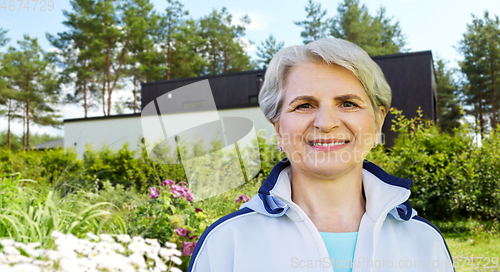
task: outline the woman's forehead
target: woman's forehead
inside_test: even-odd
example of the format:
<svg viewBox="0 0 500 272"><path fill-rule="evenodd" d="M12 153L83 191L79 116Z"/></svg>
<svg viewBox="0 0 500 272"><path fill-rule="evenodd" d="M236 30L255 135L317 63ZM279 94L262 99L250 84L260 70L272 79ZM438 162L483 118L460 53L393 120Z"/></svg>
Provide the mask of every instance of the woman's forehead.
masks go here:
<svg viewBox="0 0 500 272"><path fill-rule="evenodd" d="M328 65L309 63L304 63L292 68L286 80L285 93L286 100L294 99L294 97L307 95L314 96L343 96L351 94L359 97L363 99L369 99L364 87L354 74L345 68L337 65Z"/></svg>

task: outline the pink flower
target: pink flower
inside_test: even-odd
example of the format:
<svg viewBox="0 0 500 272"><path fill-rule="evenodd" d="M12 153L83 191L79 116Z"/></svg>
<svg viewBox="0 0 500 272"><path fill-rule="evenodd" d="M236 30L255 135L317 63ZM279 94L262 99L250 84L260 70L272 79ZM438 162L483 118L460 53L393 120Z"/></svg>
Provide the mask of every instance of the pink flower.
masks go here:
<svg viewBox="0 0 500 272"><path fill-rule="evenodd" d="M251 199L246 195L243 195L243 194L239 196L235 201L235 203L242 202L247 202Z"/></svg>
<svg viewBox="0 0 500 272"><path fill-rule="evenodd" d="M193 243L187 241L182 244L181 249L182 255L186 256L190 256L193 252L195 248L196 244L196 241Z"/></svg>
<svg viewBox="0 0 500 272"><path fill-rule="evenodd" d="M173 231L178 235L183 237L187 237L189 233L189 230L188 230L184 228L177 228Z"/></svg>
<svg viewBox="0 0 500 272"><path fill-rule="evenodd" d="M187 187L183 186L176 185L172 185L171 188L171 193L172 193L174 197L186 198L186 200L191 201L193 201L194 196L193 195L189 190Z"/></svg>
<svg viewBox="0 0 500 272"><path fill-rule="evenodd" d="M199 208L195 208L195 212L203 212L203 210Z"/></svg>
<svg viewBox="0 0 500 272"><path fill-rule="evenodd" d="M161 186L166 187L168 185L173 185L174 183L174 181L169 179L166 180L161 183Z"/></svg>
<svg viewBox="0 0 500 272"><path fill-rule="evenodd" d="M177 184L180 186L186 186L187 184L187 182L183 181L182 181Z"/></svg>
<svg viewBox="0 0 500 272"><path fill-rule="evenodd" d="M150 194L149 196L151 199L155 199L158 198L160 193L157 188L153 187L152 186L149 190Z"/></svg>

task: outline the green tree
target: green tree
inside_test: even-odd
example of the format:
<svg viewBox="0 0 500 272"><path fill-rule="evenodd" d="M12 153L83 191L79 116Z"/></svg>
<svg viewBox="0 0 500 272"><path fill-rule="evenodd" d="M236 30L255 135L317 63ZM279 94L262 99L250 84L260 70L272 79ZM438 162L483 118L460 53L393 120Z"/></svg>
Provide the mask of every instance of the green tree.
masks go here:
<svg viewBox="0 0 500 272"><path fill-rule="evenodd" d="M17 93L15 96L23 105L26 130L26 139L23 143L23 148L30 148L30 132L29 130L31 122L42 125L50 125L56 127L61 126L61 121L57 120L60 116L55 109L53 104L57 103L59 95L59 89L58 80L55 71L55 54L46 52L40 47L36 38L31 38L27 35L24 35L24 40L17 42L19 46L19 50L11 46L4 56L4 60L10 64L7 77L11 80L12 86Z"/></svg>
<svg viewBox="0 0 500 272"><path fill-rule="evenodd" d="M500 22L498 16L491 18L486 10L482 19L472 14L473 19L471 24L467 24L467 29L459 43L458 51L463 55L463 60L459 62L462 73L465 75L466 81L464 84L463 92L465 97L464 101L468 108L468 113L476 117L479 123L481 133L486 133L488 130L487 118L488 116L492 128L498 125L499 103L498 93L500 89Z"/></svg>
<svg viewBox="0 0 500 272"><path fill-rule="evenodd" d="M250 57L246 54L242 40L245 34L245 26L250 23L250 19L246 15L240 19L241 25L232 25L232 17L224 6L220 12L214 9L210 14L200 19L199 23L200 31L200 36L204 39L204 43L200 51L201 55L205 57L207 64L204 68L203 74L216 74L241 71L253 68L250 61Z"/></svg>
<svg viewBox="0 0 500 272"><path fill-rule="evenodd" d="M46 36L53 46L57 48L61 57L59 62L63 70L61 74L61 83L73 85L74 89L73 94L67 94L65 102L74 103L78 103L83 102L84 116L87 117L88 112L90 95L96 96L97 89L95 85L99 83L93 81L96 69L103 64L97 60L99 53L95 49L93 44L95 36L94 29L98 26L91 16L94 4L92 0L73 0L70 2L73 12L63 11L66 20L62 23L70 29L64 32L59 33L55 36L46 32Z"/></svg>
<svg viewBox="0 0 500 272"><path fill-rule="evenodd" d="M304 29L301 33L304 45L315 40L327 37L327 33L328 27L330 20L325 18L327 11L322 9L320 3L315 3L311 0L309 0L308 4L306 5L305 10L307 14L307 19L302 21L295 21L294 24L303 27Z"/></svg>
<svg viewBox="0 0 500 272"><path fill-rule="evenodd" d="M267 69L267 67L273 56L280 50L284 48L284 43L283 41L277 42L273 35L271 34L265 41L261 42L261 45L257 47L257 53L256 53L259 58L258 62L261 64L263 69Z"/></svg>
<svg viewBox="0 0 500 272"><path fill-rule="evenodd" d="M156 45L162 42L159 38L161 18L154 10L153 4L148 0L129 0L123 5L124 17L124 23L130 27L131 35L130 47L128 51L128 55L126 60L127 66L125 73L130 78L133 85L133 96L132 101L125 102L124 106L131 109L136 112L138 108L138 95L137 88L138 82L148 82L161 79L165 73L166 67L161 65L165 58L160 50Z"/></svg>
<svg viewBox="0 0 500 272"><path fill-rule="evenodd" d="M438 123L442 131L450 133L452 132L454 128L458 128L460 125L459 119L463 116L458 97L458 85L453 78L454 70L446 68L446 62L438 58L434 63L436 79L437 101Z"/></svg>
<svg viewBox="0 0 500 272"><path fill-rule="evenodd" d="M5 145L7 145L10 149L12 145L12 141L11 122L15 119L20 119L23 117L19 114L20 112L20 106L18 94L12 87L12 80L9 76L11 73L11 64L8 58L4 58L4 54L0 54L0 114L7 117L7 128ZM5 46L10 40L6 35L8 31L0 28L0 47Z"/></svg>
<svg viewBox="0 0 500 272"><path fill-rule="evenodd" d="M0 47L2 47L6 45L10 40L6 35L8 31L9 30L5 30L1 28L0 29Z"/></svg>
<svg viewBox="0 0 500 272"><path fill-rule="evenodd" d="M375 16L370 15L366 6L360 4L359 0L344 0L338 7L338 14L331 19L331 25L330 32L331 36L347 40L356 44L365 50L370 56L393 54L407 51L404 48L406 41L398 22L392 23L393 18L386 17L385 7L381 7Z"/></svg>
<svg viewBox="0 0 500 272"><path fill-rule="evenodd" d="M173 62L172 62L174 51L179 48L175 46L175 44L183 33L181 29L184 22L184 16L187 16L189 13L183 9L183 5L179 1L175 0L167 0L168 6L165 11L165 14L162 16L160 32L160 39L163 43L163 49L166 56L167 63L166 79L169 80L171 79L172 68Z"/></svg>

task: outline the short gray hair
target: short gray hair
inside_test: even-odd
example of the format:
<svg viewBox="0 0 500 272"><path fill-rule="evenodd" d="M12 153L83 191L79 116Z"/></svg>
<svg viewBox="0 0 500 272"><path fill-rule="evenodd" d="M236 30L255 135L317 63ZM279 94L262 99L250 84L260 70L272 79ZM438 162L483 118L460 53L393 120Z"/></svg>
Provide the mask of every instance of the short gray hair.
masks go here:
<svg viewBox="0 0 500 272"><path fill-rule="evenodd" d="M362 84L371 101L375 113L382 114L378 106L384 106L387 113L390 106L392 97L391 90L380 68L370 57L365 51L358 46L345 40L334 38L327 38L314 41L306 45L292 46L282 49L273 57L265 74L265 78L264 83L258 97L260 106L266 117L271 122L275 122L279 120L286 86L285 85L286 79L292 68L304 63L313 63L329 65L335 64L345 68L352 72ZM379 118L376 118L378 124Z"/></svg>

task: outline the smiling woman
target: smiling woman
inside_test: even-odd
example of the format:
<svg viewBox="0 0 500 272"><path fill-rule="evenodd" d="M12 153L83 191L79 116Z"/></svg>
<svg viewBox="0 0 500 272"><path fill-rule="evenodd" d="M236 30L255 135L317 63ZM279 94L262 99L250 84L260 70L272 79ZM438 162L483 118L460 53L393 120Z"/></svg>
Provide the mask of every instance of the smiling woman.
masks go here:
<svg viewBox="0 0 500 272"><path fill-rule="evenodd" d="M259 103L265 115L275 128L279 150L286 153L287 158L276 165L255 196L237 211L221 218L207 229L198 242L191 259L189 271L294 271L298 270L320 271L454 271L450 255L445 242L438 230L430 223L419 216L409 203L411 181L391 176L364 158L378 144L384 119L391 100L391 91L380 69L362 49L352 43L338 39L321 39L305 45L285 48L274 56L265 75L265 81L259 96Z"/></svg>

